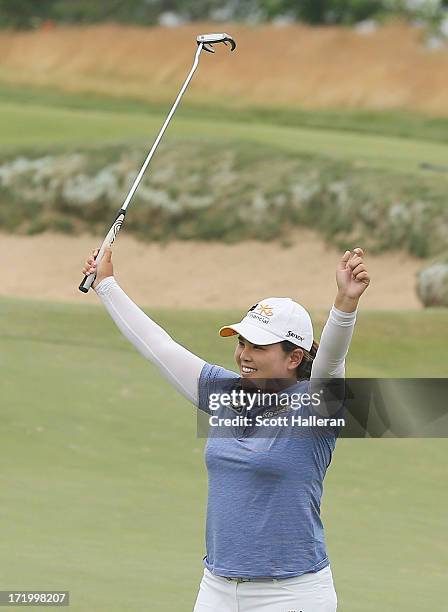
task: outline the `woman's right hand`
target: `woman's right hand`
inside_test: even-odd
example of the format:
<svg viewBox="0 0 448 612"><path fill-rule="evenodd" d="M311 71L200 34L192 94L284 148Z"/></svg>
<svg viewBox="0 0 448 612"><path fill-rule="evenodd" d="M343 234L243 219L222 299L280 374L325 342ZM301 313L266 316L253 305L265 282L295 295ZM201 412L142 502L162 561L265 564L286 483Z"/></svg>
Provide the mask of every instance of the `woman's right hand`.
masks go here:
<svg viewBox="0 0 448 612"><path fill-rule="evenodd" d="M95 260L95 258L99 252L99 249L95 249L86 261L83 269L82 270L82 274L86 276L96 272L96 277L92 285L94 289L103 279L114 275L113 266L111 259L112 255L112 251L110 248L106 248L103 257L98 266Z"/></svg>

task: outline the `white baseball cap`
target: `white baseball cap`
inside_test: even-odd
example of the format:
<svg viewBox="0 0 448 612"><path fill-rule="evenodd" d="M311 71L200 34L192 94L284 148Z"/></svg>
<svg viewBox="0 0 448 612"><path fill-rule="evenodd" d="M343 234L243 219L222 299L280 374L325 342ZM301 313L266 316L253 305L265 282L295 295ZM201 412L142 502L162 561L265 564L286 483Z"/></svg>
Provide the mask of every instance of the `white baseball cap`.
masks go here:
<svg viewBox="0 0 448 612"><path fill-rule="evenodd" d="M223 337L233 336L239 334L253 344L262 346L276 343L286 340L308 351L312 348L313 340L313 328L310 316L304 307L289 298L281 298L271 297L263 300L253 306L248 312L241 322L223 327L219 330L219 335Z"/></svg>

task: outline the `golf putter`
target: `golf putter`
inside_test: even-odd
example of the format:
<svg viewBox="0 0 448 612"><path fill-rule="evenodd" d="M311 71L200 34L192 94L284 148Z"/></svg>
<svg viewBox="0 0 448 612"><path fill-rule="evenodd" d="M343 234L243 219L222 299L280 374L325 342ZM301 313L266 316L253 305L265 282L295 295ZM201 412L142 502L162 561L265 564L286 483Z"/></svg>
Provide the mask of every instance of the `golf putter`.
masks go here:
<svg viewBox="0 0 448 612"><path fill-rule="evenodd" d="M171 120L184 93L187 88L198 65L200 53L203 49L214 54L215 52L213 45L219 43L230 44L232 52L236 47L236 43L232 37L225 33L214 33L198 35L196 40L198 46L192 67L156 139L128 193L125 200L117 214L103 242L95 259L98 264L104 255L105 249L111 247L115 240L124 222L127 208L132 199L145 172L161 140L163 135ZM95 279L96 272L84 277L78 289L83 293L87 293Z"/></svg>

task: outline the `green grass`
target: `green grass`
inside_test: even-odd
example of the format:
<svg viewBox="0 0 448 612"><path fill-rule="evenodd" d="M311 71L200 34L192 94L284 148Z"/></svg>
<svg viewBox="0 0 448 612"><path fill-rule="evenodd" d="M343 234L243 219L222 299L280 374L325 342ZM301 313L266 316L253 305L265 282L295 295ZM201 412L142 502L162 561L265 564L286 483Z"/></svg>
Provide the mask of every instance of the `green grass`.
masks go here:
<svg viewBox="0 0 448 612"><path fill-rule="evenodd" d="M1 589L70 589L72 611L112 612L154 610L161 612L191 612L202 570L206 477L202 456L203 442L195 437L195 411L160 379L158 373L129 346L100 307L0 299L2 434L2 499L0 515L3 530L0 547ZM445 482L447 445L444 439L340 440L325 483L323 517L341 610L348 612L418 612L423 609L440 612L446 608L445 569L448 559L443 539L448 499ZM361 313L349 359L350 376L447 376L446 335L448 312L442 310L411 313ZM220 340L215 333L219 324L242 314L234 312L165 311L151 313L175 338L208 360L232 367L232 342ZM317 329L321 328L325 315L316 312Z"/></svg>
<svg viewBox="0 0 448 612"><path fill-rule="evenodd" d="M227 100L225 104L214 104L201 105L189 103L187 94L181 105L183 116L219 121L258 123L296 127L308 127L326 130L340 130L354 132L380 134L422 140L427 140L448 143L448 117L433 117L406 111L370 111L349 109L305 110L300 108L270 107L241 107L233 101ZM5 103L10 103L20 106L44 106L59 108L131 114L158 115L166 114L171 101L163 104L136 99L109 97L96 94L80 94L64 92L57 89L17 86L0 83L0 99Z"/></svg>
<svg viewBox="0 0 448 612"><path fill-rule="evenodd" d="M126 224L129 231L144 240L194 239L233 242L249 239L288 241L291 227L307 226L322 234L326 241L344 249L353 242L362 243L371 253L400 248L425 259L447 251L445 226L447 217L448 149L446 142L448 119L426 118L422 116L338 111L316 112L202 107L189 106L187 96L173 121L142 185L158 189L160 193L144 196L142 187L136 194L136 205ZM48 230L75 234L90 229L102 233L126 195L128 183L121 175L119 188L86 204L67 200L65 185L79 173L94 176L107 164L127 157L131 174L136 174L169 109L136 101L64 94L50 90L10 88L0 85L0 129L2 136L1 164L25 155L32 157L75 150L84 154L85 166L63 179L55 172L52 190L32 171L0 187L0 227L5 231L33 234ZM156 183L155 174L174 168L174 174Z"/></svg>
<svg viewBox="0 0 448 612"><path fill-rule="evenodd" d="M256 146L247 142L221 143L219 147L210 139L171 139L159 148L149 172L135 196L131 214L127 217L126 230L144 241L197 240L215 240L235 243L247 239L280 241L284 244L291 243L291 230L295 227L308 227L321 234L326 241L343 250L358 242L371 253L402 249L422 258L435 256L448 250L448 237L443 228L448 221L446 202L446 179L433 175L412 175L359 166L357 162L331 159L317 155L282 152L260 144ZM129 187L128 177L136 175L147 152L142 145L101 145L93 149L78 148L75 168L70 154L53 157L37 154L37 162L6 157L1 172L12 177L0 187L0 229L28 235L48 230L75 234L90 231L101 234L113 218ZM75 197L69 196L74 184L79 184L81 175L83 187ZM114 183L114 189L105 188L105 179Z"/></svg>
<svg viewBox="0 0 448 612"><path fill-rule="evenodd" d="M312 113L287 111L240 110L196 108L187 104L179 109L168 133L174 138L214 139L216 145L242 142L269 147L273 150L299 155L308 154L357 163L361 167L376 168L398 172L427 174L429 170L420 168L422 163L430 166L429 172L437 172L445 181L448 168L448 149L445 145L447 129L445 120L427 119L414 115L396 120L397 115L331 112ZM121 142L153 142L170 108L170 103L165 107L145 105L141 102L107 101L102 106L99 96L86 96L82 102L79 96L71 96L30 89L28 97L24 89L10 89L3 86L0 90L0 128L4 153L11 154L28 150L61 147L83 147Z"/></svg>

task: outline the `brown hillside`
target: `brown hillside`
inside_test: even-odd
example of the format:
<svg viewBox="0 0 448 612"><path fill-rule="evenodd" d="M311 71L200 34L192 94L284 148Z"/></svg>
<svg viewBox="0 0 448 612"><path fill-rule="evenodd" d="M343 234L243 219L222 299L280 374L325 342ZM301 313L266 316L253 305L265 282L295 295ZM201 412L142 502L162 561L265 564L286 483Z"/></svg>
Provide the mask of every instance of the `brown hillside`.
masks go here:
<svg viewBox="0 0 448 612"><path fill-rule="evenodd" d="M175 29L126 27L109 25L80 28L57 28L52 30L23 33L0 32L0 82L52 86L72 91L104 93L115 96L137 97L153 101L173 98L192 63L196 34L202 31L226 30L233 34L238 42L238 49L231 58L227 49L220 48L215 57L203 53L201 64L188 93L189 100L199 101L219 99L220 103L267 106L297 105L310 108L341 107L381 109L405 109L445 115L448 108L448 50L428 50L422 43L422 31L405 25L393 24L367 35L345 28L310 28L302 25L250 27L240 25L192 24Z"/></svg>

